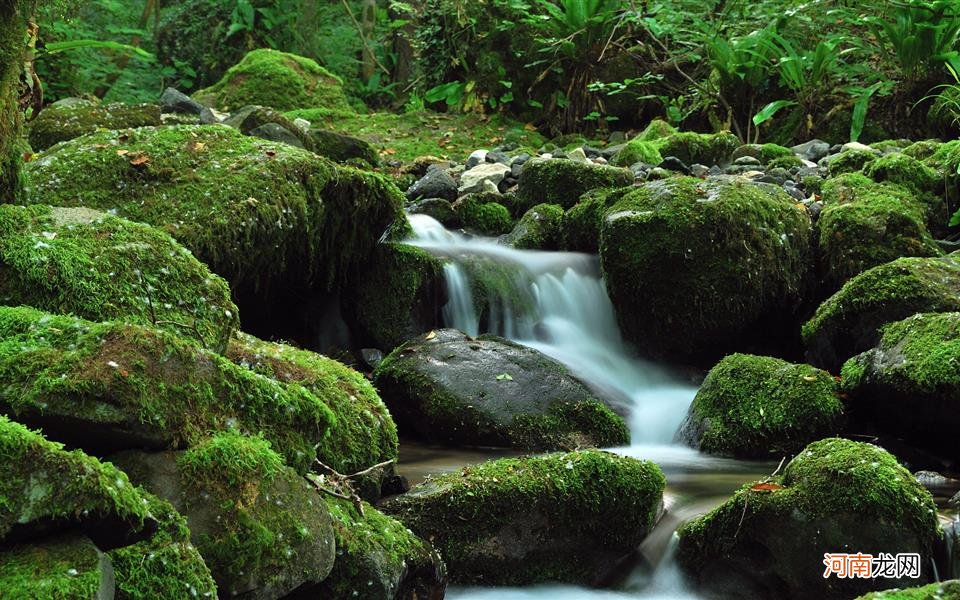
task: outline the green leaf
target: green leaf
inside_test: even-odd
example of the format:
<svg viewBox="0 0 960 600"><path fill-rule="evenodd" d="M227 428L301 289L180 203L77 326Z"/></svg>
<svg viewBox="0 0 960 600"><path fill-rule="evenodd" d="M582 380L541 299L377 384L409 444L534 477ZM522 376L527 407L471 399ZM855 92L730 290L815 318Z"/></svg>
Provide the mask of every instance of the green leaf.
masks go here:
<svg viewBox="0 0 960 600"><path fill-rule="evenodd" d="M881 87L882 83L878 82L861 92L856 101L853 109L850 134L850 140L856 142L859 138L864 128L870 97Z"/></svg>
<svg viewBox="0 0 960 600"><path fill-rule="evenodd" d="M758 113L754 115L752 120L755 125L759 125L769 120L780 110L786 107L796 105L797 102L790 100L778 100L770 103L761 109Z"/></svg>
<svg viewBox="0 0 960 600"><path fill-rule="evenodd" d="M110 41L84 39L61 42L50 42L45 45L45 54L52 54L72 50L86 48L100 48L132 53L144 58L153 59L154 55L142 49L131 45Z"/></svg>

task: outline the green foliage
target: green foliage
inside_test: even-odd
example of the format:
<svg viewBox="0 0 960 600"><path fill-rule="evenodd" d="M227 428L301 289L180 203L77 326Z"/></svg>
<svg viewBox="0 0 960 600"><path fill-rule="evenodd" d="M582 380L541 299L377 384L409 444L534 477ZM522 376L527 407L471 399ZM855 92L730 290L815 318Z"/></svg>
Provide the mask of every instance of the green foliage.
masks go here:
<svg viewBox="0 0 960 600"><path fill-rule="evenodd" d="M960 56L955 50L960 33L960 3L955 0L898 0L888 3L887 14L869 20L877 37L887 47L892 49L906 78L912 80L921 78L939 64L946 63L960 68Z"/></svg>

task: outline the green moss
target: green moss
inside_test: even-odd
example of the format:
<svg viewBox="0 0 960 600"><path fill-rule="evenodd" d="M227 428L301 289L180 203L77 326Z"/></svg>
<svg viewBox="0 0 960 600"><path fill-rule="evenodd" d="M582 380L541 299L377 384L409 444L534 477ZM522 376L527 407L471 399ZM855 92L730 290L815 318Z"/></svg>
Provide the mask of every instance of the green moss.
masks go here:
<svg viewBox="0 0 960 600"><path fill-rule="evenodd" d="M387 409L369 381L358 372L330 358L282 344L261 341L246 335L240 335L232 341L226 354L231 360L260 374L288 385L302 386L322 401L336 417L317 447L318 458L326 464L343 473L350 474L397 457L398 445L396 427Z"/></svg>
<svg viewBox="0 0 960 600"><path fill-rule="evenodd" d="M509 211L504 205L497 202L481 202L484 197L471 194L459 200L454 206L461 223L464 228L486 235L499 235L509 233L513 226L513 220Z"/></svg>
<svg viewBox="0 0 960 600"><path fill-rule="evenodd" d="M602 188L590 191L582 195L578 202L566 211L560 226L561 234L560 244L563 249L569 251L576 251L596 254L599 250L602 221L607 209L629 192L631 188Z"/></svg>
<svg viewBox="0 0 960 600"><path fill-rule="evenodd" d="M396 586L427 564L434 563L438 578L442 580L443 564L430 546L412 533L399 521L382 513L364 502L363 516L359 513L353 503L325 495L324 499L332 517L337 549L337 557L333 570L317 591L318 597L339 598L357 598L361 600L376 600L387 597L397 597L401 591Z"/></svg>
<svg viewBox="0 0 960 600"><path fill-rule="evenodd" d="M859 172L854 173L846 173L832 177L824 181L822 185L822 200L826 206L849 203L855 200L863 190L875 190L879 188L871 179Z"/></svg>
<svg viewBox="0 0 960 600"><path fill-rule="evenodd" d="M364 343L374 347L389 351L433 325L437 321L443 277L443 263L422 249L402 243L385 243L376 249L355 288L356 296L353 302L354 317L360 328Z"/></svg>
<svg viewBox="0 0 960 600"><path fill-rule="evenodd" d="M536 250L553 250L558 247L564 215L564 211L559 205L545 204L540 204L533 207L525 213L513 231L505 238L504 242L516 248Z"/></svg>
<svg viewBox="0 0 960 600"><path fill-rule="evenodd" d="M23 61L26 3L20 0L7 0L0 3L0 203L13 202L20 194L22 182L20 177L21 151L18 141L20 137L22 119L19 107L19 84Z"/></svg>
<svg viewBox="0 0 960 600"><path fill-rule="evenodd" d="M853 189L851 201L846 203L831 203L823 210L817 223L822 279L827 291L835 290L852 277L872 267L906 256L928 257L942 255L941 251L927 229L922 207L896 186L884 185Z"/></svg>
<svg viewBox="0 0 960 600"><path fill-rule="evenodd" d="M635 138L626 144L613 158L611 162L614 166L628 167L636 163L641 162L650 165L658 165L662 162L663 158L658 150L655 142L651 141L645 141L640 138Z"/></svg>
<svg viewBox="0 0 960 600"><path fill-rule="evenodd" d="M829 438L812 443L789 462L781 476L765 480L780 487L772 490L754 490L751 484L744 485L732 498L709 513L682 526L677 556L680 567L707 583L710 573L742 571L749 577L757 573L741 566L744 560L762 560L772 581L779 594L801 597L843 598L868 590L874 583L868 580L827 580L823 578L822 553L850 547L866 553L890 552L893 547L899 552L920 552L922 561L930 557L934 542L941 534L932 497L894 457L877 446L835 438Z"/></svg>
<svg viewBox="0 0 960 600"><path fill-rule="evenodd" d="M117 600L179 600L183 598L215 598L218 593L210 572L196 548L190 542L190 533L185 519L167 502L144 492L151 514L160 524L159 528L150 538L132 545L112 550L109 555L114 567Z"/></svg>
<svg viewBox="0 0 960 600"><path fill-rule="evenodd" d="M12 546L0 552L0 583L3 587L3 596L10 598L32 598L54 600L69 600L93 598L100 598L103 590L113 590L108 576L109 563L104 564L99 552L90 540L79 535L62 535L46 539L38 544Z"/></svg>
<svg viewBox="0 0 960 600"><path fill-rule="evenodd" d="M489 319L493 313L507 310L516 315L530 315L535 305L535 301L527 285L515 269L500 261L488 257L476 256L460 263L466 272L471 285L473 307L480 323Z"/></svg>
<svg viewBox="0 0 960 600"><path fill-rule="evenodd" d="M140 530L150 514L141 495L125 474L109 463L103 463L79 451L65 451L61 444L48 441L37 433L0 415L0 463L5 471L0 483L0 539L6 536L14 526L49 520L77 520L88 516L119 520L131 529Z"/></svg>
<svg viewBox="0 0 960 600"><path fill-rule="evenodd" d="M658 150L663 157L673 156L688 165L696 164L713 165L719 165L727 163L733 153L740 145L739 138L728 132L723 132L712 134L704 134L689 132L682 132L673 134L657 141Z"/></svg>
<svg viewBox="0 0 960 600"><path fill-rule="evenodd" d="M876 159L865 165L863 169L864 174L878 182L889 182L905 186L919 193L933 191L941 178L934 169L925 165L917 159L902 153L892 153Z"/></svg>
<svg viewBox="0 0 960 600"><path fill-rule="evenodd" d="M521 213L540 203L556 204L567 210L576 204L581 196L587 192L598 188L623 187L631 185L635 179L630 170L558 159L532 160L524 165L518 184L517 197L518 208Z"/></svg>
<svg viewBox="0 0 960 600"><path fill-rule="evenodd" d="M121 319L134 323L158 326L194 340L208 348L221 348L239 323L238 311L231 299L228 285L167 235L153 228L83 208L67 209L42 206L24 207L0 204L0 304L32 306L49 311L71 313L95 321Z"/></svg>
<svg viewBox="0 0 960 600"><path fill-rule="evenodd" d="M447 563L454 584L522 585L552 581L588 583L620 556L630 553L651 528L657 517L666 479L656 464L597 451L583 451L487 462L431 479L385 507L422 538L432 540ZM511 553L503 553L503 547L512 547Z"/></svg>
<svg viewBox="0 0 960 600"><path fill-rule="evenodd" d="M310 129L306 136L310 143L309 149L318 154L339 162L347 162L356 166L368 168L377 167L380 163L380 157L372 145L366 141L355 137L321 129ZM363 164L356 164L358 160Z"/></svg>
<svg viewBox="0 0 960 600"><path fill-rule="evenodd" d="M810 216L781 190L755 185L745 181L704 181L690 177L677 177L649 183L626 194L608 209L602 228L600 254L607 288L617 312L618 320L627 338L650 352L687 358L702 354L722 353L732 339L746 334L771 310L781 311L797 302L805 287L809 265Z"/></svg>
<svg viewBox="0 0 960 600"><path fill-rule="evenodd" d="M960 600L960 580L952 580L918 587L899 589L893 589L870 593L859 597L855 600Z"/></svg>
<svg viewBox="0 0 960 600"><path fill-rule="evenodd" d="M321 108L351 112L351 108L342 88L342 81L311 59L270 49L259 49L248 52L239 63L229 69L217 83L194 94L194 98L206 105L221 109L232 110L244 105L257 104L281 110L312 108Z"/></svg>
<svg viewBox="0 0 960 600"><path fill-rule="evenodd" d="M802 167L804 164L801 158L792 154L775 158L769 161L766 166L769 171L775 168L781 168L789 170L796 167Z"/></svg>
<svg viewBox="0 0 960 600"><path fill-rule="evenodd" d="M934 155L943 144L940 140L921 140L906 147L903 151L905 155L918 160L924 161Z"/></svg>
<svg viewBox="0 0 960 600"><path fill-rule="evenodd" d="M885 326L876 347L847 361L842 370L842 387L851 397L855 408L898 435L912 438L925 447L939 448L953 458L960 456L953 441L932 439L928 432L942 427L952 430L960 426L960 375L954 365L960 360L960 312L922 313Z"/></svg>
<svg viewBox="0 0 960 600"><path fill-rule="evenodd" d="M850 173L859 171L866 165L879 156L873 152L866 150L854 149L844 151L831 157L827 163L827 167L832 178L845 173Z"/></svg>
<svg viewBox="0 0 960 600"><path fill-rule="evenodd" d="M760 152L758 157L761 163L768 165L773 161L783 158L796 157L792 149L776 144L768 143L760 145Z"/></svg>
<svg viewBox="0 0 960 600"><path fill-rule="evenodd" d="M522 146L536 148L544 144L544 139L538 132L527 130L523 124L501 115L487 116L472 114L447 114L424 111L404 114L384 113L359 114L321 109L305 109L287 113L290 118L304 118L314 126L359 138L372 144L382 158L410 163L421 157L432 156L462 160L478 147L491 147L508 141Z"/></svg>
<svg viewBox="0 0 960 600"><path fill-rule="evenodd" d="M816 364L835 370L848 358L873 346L879 339L879 329L884 324L900 320L918 312L939 312L960 311L960 255L952 254L941 258L902 258L870 269L851 279L835 294L819 306L813 317L803 325L802 336L808 351L808 358Z"/></svg>
<svg viewBox="0 0 960 600"><path fill-rule="evenodd" d="M161 227L237 288L265 289L274 286L315 284L330 288L356 268L391 223L402 216L402 194L382 176L335 164L302 149L245 136L234 129L220 126L177 126L96 133L59 145L28 165L32 187L31 202L67 206L86 206L115 211L123 217ZM149 161L136 166L137 159Z"/></svg>
<svg viewBox="0 0 960 600"><path fill-rule="evenodd" d="M283 387L168 333L125 323L94 323L70 317L54 316L26 308L0 308L0 405L7 414L56 429L58 435L76 444L96 448L153 447L183 447L217 431L232 429L263 434L295 466L304 471L313 463L314 448L334 419L329 409L312 393L299 386ZM64 423L83 423L83 428L64 427Z"/></svg>
<svg viewBox="0 0 960 600"><path fill-rule="evenodd" d="M122 129L161 125L161 106L148 104L127 105L118 103L102 104L86 101L78 101L46 108L29 125L29 140L32 147L38 151L44 150L59 142L69 140L102 129Z"/></svg>
<svg viewBox="0 0 960 600"><path fill-rule="evenodd" d="M726 357L711 369L693 402L685 429L692 434L700 449L710 453L746 458L777 457L794 454L810 442L836 432L843 426L844 407L837 393L837 384L829 373L807 365L789 363L777 358L735 354Z"/></svg>
<svg viewBox="0 0 960 600"><path fill-rule="evenodd" d="M236 488L242 485L268 483L285 467L283 458L272 449L269 441L257 436L248 436L232 431L220 433L198 445L190 448L178 457L177 463L181 475L194 483L204 486L221 486L225 488Z"/></svg>
<svg viewBox="0 0 960 600"><path fill-rule="evenodd" d="M665 121L658 119L653 119L637 138L643 141L652 141L667 137L673 134L677 133L677 129Z"/></svg>

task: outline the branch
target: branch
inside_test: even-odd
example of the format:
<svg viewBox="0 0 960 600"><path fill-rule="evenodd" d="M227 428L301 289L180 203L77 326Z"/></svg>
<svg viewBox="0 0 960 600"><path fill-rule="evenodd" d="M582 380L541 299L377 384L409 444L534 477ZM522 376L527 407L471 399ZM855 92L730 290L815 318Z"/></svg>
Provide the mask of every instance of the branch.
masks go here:
<svg viewBox="0 0 960 600"><path fill-rule="evenodd" d="M347 0L341 0L356 28L362 44L367 53L373 60L378 67L388 76L390 76L390 72L378 59L370 46L366 37L362 26L356 18Z"/></svg>

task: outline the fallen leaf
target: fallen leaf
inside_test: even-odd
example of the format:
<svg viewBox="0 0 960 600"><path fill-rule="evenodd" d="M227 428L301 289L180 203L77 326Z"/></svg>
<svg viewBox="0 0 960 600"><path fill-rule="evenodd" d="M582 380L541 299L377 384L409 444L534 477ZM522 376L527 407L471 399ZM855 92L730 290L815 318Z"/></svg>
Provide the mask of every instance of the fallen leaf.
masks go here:
<svg viewBox="0 0 960 600"><path fill-rule="evenodd" d="M431 340L435 338L436 338L437 335L435 331L430 331L426 336L425 340Z"/></svg>
<svg viewBox="0 0 960 600"><path fill-rule="evenodd" d="M121 149L116 152L118 156L125 156L130 153L129 152L129 151L125 149Z"/></svg>
<svg viewBox="0 0 960 600"><path fill-rule="evenodd" d="M24 163L28 163L32 161L35 156L33 153L27 152L23 154L22 159Z"/></svg>
<svg viewBox="0 0 960 600"><path fill-rule="evenodd" d="M513 380L512 376L507 373L502 373L496 376L496 380L501 381L513 381Z"/></svg>
<svg viewBox="0 0 960 600"><path fill-rule="evenodd" d="M186 150L191 153L196 152L204 151L206 143L194 140L187 141Z"/></svg>
<svg viewBox="0 0 960 600"><path fill-rule="evenodd" d="M131 165L137 167L145 166L150 164L150 158L147 154L143 153L138 153L130 162Z"/></svg>
<svg viewBox="0 0 960 600"><path fill-rule="evenodd" d="M533 124L529 123L528 123L523 126L526 131L533 132L537 131L537 129Z"/></svg>
<svg viewBox="0 0 960 600"><path fill-rule="evenodd" d="M813 375L807 375L802 377L804 380L810 382L815 382L817 379L817 377Z"/></svg>
<svg viewBox="0 0 960 600"><path fill-rule="evenodd" d="M785 486L775 483L763 482L759 482L754 484L750 488L751 491L760 492L773 492L781 489Z"/></svg>

